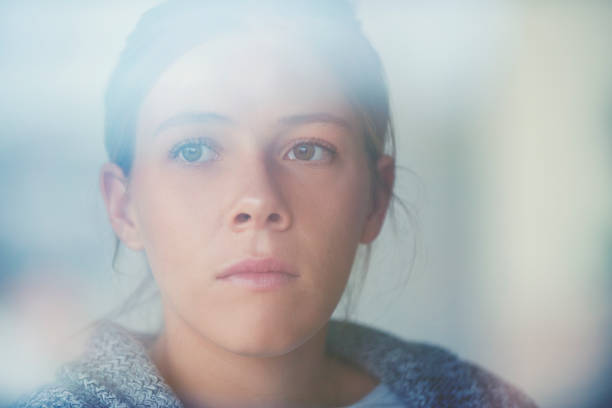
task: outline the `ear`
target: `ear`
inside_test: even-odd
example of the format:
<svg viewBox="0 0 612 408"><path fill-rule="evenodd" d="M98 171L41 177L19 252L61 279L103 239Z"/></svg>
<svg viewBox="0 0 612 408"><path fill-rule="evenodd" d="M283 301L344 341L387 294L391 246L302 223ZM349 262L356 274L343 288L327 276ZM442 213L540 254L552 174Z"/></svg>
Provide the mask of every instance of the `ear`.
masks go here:
<svg viewBox="0 0 612 408"><path fill-rule="evenodd" d="M392 194L395 176L395 161L391 156L383 155L378 160L376 165L377 177L378 183L372 186L374 190L372 203L372 207L366 221L360 242L364 244L369 244L378 236L384 222Z"/></svg>
<svg viewBox="0 0 612 408"><path fill-rule="evenodd" d="M105 163L100 170L100 178L99 180L100 188L105 204L107 213L112 227L116 235L126 246L135 251L142 250L144 246L140 237L130 197L128 186L128 180L120 167L113 163Z"/></svg>

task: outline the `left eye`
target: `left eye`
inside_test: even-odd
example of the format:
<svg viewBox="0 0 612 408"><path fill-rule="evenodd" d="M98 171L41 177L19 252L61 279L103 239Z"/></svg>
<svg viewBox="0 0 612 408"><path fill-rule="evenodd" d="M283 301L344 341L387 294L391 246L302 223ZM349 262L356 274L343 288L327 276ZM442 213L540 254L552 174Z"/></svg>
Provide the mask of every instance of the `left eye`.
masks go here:
<svg viewBox="0 0 612 408"><path fill-rule="evenodd" d="M312 142L304 142L294 145L291 150L287 153L287 157L289 160L312 161L324 161L329 160L333 157L334 153L331 149Z"/></svg>
<svg viewBox="0 0 612 408"><path fill-rule="evenodd" d="M178 158L182 161L188 163L199 163L211 161L216 159L218 155L212 148L201 142L187 142L177 146L172 150L171 155L174 158Z"/></svg>

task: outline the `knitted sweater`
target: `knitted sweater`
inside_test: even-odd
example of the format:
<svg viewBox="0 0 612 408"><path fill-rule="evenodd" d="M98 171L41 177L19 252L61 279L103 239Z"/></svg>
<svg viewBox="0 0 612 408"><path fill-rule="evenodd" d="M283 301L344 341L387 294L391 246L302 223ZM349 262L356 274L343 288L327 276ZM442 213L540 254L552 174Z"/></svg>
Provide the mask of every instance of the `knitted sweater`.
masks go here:
<svg viewBox="0 0 612 408"><path fill-rule="evenodd" d="M465 408L480 407L511 408L536 407L531 400L515 388L483 369L462 360L441 348L421 343L406 342L382 331L353 323L332 321L328 329L327 348L331 354L345 359L359 366L377 378L396 394L406 407L452 407ZM108 322L100 324L94 333L83 356L59 370L57 382L44 387L19 403L18 407L69 407L74 408L97 407L127 408L136 407L182 407L181 402L165 382L148 356L145 346L140 339L121 327Z"/></svg>

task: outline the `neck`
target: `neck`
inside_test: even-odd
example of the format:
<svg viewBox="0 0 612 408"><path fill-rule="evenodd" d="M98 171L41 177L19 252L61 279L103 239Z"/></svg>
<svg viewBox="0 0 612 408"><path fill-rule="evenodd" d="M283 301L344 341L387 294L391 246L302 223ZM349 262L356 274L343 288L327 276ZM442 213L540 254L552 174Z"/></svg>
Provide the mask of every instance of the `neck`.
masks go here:
<svg viewBox="0 0 612 408"><path fill-rule="evenodd" d="M151 355L162 376L186 406L245 407L251 408L264 407L341 406L359 399L375 385L375 381L364 381L364 374L342 362L325 354L327 324L305 343L285 354L271 357L247 356L231 352L210 341L180 319L167 316L164 330L151 348Z"/></svg>

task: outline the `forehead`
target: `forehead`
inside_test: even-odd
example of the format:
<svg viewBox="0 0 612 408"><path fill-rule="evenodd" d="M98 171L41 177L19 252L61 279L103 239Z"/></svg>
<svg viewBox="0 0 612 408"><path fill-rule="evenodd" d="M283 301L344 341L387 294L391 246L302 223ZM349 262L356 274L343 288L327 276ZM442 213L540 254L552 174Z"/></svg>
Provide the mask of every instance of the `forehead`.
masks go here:
<svg viewBox="0 0 612 408"><path fill-rule="evenodd" d="M353 112L329 66L304 42L292 36L289 31L273 28L268 30L246 30L222 36L195 47L172 64L162 74L143 101L139 118L139 132L149 133L166 118L187 112L215 112L229 117L238 122L252 123L273 121L280 117L313 112L321 112L337 115L354 124Z"/></svg>

